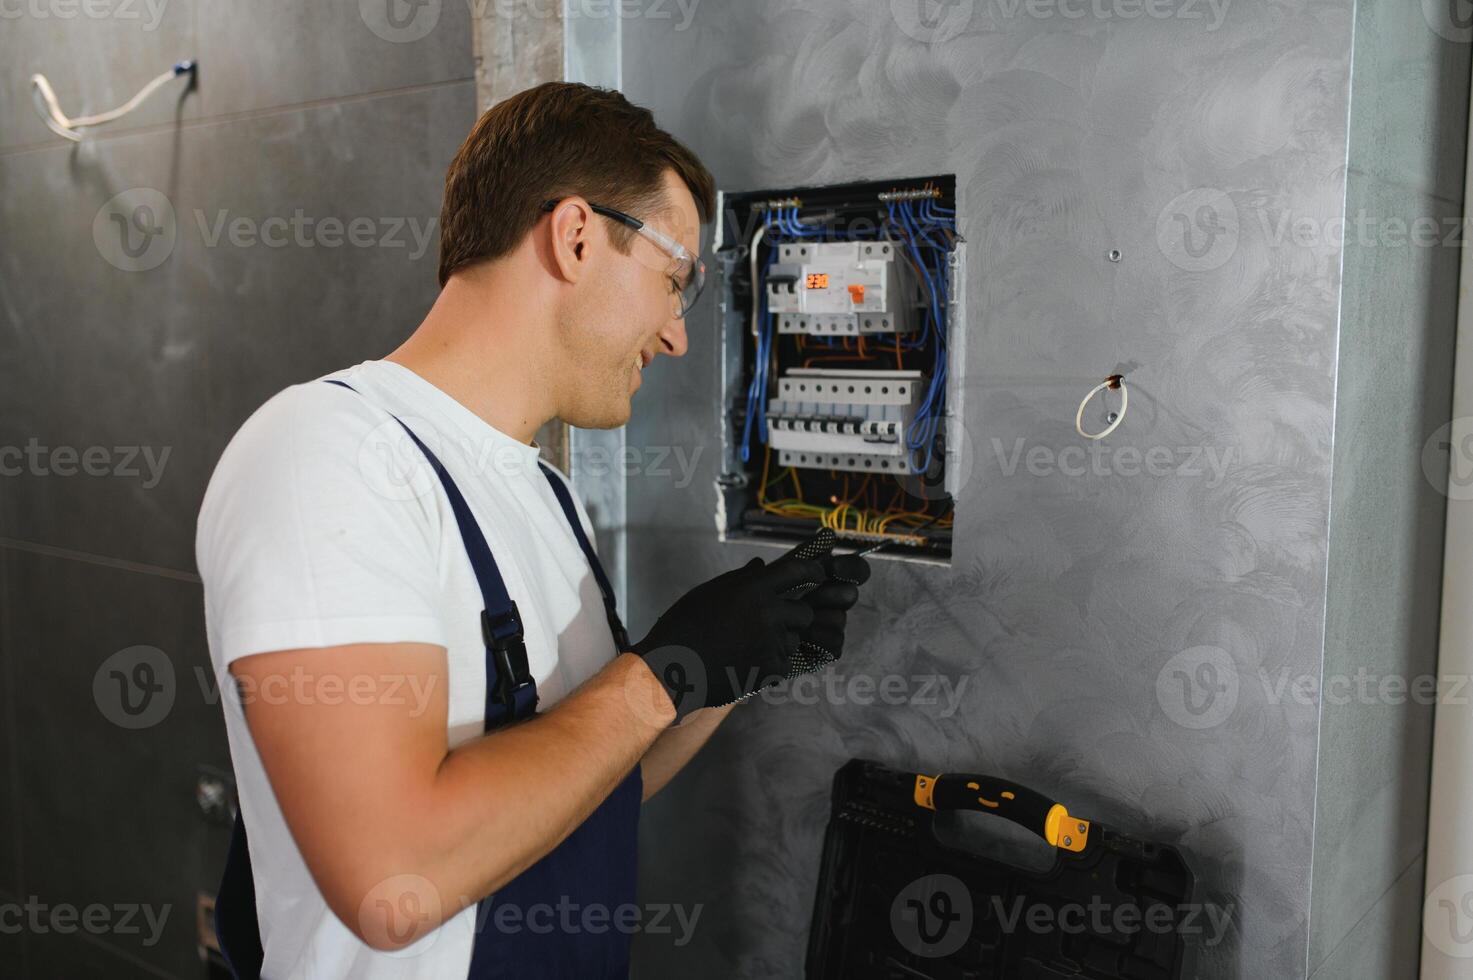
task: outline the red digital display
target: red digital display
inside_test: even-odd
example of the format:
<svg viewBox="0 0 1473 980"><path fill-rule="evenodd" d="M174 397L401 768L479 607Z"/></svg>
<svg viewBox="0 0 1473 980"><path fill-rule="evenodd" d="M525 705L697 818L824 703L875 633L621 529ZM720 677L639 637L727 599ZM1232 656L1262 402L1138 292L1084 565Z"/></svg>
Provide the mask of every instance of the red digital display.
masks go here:
<svg viewBox="0 0 1473 980"><path fill-rule="evenodd" d="M824 289L828 288L829 282L829 274L822 274L811 273L806 275L806 288L811 289Z"/></svg>

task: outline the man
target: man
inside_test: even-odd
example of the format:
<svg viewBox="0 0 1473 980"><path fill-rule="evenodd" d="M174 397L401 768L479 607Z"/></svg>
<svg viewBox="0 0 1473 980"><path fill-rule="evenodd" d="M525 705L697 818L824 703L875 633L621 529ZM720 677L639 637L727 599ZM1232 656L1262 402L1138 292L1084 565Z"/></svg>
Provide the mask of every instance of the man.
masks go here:
<svg viewBox="0 0 1473 980"><path fill-rule="evenodd" d="M212 659L240 693L224 709L243 813L217 909L221 938L238 974L279 978L626 977L638 808L691 758L740 697L841 651L845 616L868 572L861 558L827 558L821 546L746 565L690 590L636 643L628 643L589 540L592 527L560 474L539 464L534 432L551 418L599 429L626 423L641 376L656 356L686 353L685 313L701 288L700 223L714 212L713 179L696 157L617 93L557 82L521 93L486 112L459 151L447 176L441 225L440 296L413 335L392 354L277 393L240 428L217 465L200 513L197 541Z"/></svg>

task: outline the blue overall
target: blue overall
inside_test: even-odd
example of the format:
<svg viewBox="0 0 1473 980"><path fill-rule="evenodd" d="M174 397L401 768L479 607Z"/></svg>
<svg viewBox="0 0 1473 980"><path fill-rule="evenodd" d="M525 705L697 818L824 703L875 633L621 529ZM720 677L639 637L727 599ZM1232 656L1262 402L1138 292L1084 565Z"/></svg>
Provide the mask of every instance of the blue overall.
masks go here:
<svg viewBox="0 0 1473 980"><path fill-rule="evenodd" d="M495 978L564 978L582 980L628 977L631 916L634 912L637 830L643 790L640 766L635 767L582 825L552 851L498 891L479 901L468 980ZM528 665L520 619L485 539L464 498L444 467L424 443L396 417L437 473L450 502L483 596L482 630L486 645L484 731L489 731L535 714L538 696ZM264 959L244 822L237 817L215 910L215 926L221 947L237 980L258 980ZM612 588L585 534L567 487L547 466L539 461L599 585L618 654L631 648L617 613ZM331 379L327 382L354 390L344 382Z"/></svg>

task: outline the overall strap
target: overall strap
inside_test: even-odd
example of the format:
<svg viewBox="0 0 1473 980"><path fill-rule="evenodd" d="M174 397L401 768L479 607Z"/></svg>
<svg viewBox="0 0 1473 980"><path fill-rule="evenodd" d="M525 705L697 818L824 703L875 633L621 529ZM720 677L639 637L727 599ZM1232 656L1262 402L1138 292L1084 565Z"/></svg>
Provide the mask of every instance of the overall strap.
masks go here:
<svg viewBox="0 0 1473 980"><path fill-rule="evenodd" d="M464 497L438 458L411 429L391 413L427 459L440 480L449 500L483 597L482 630L486 646L486 670L487 682L484 730L489 731L533 714L538 700L535 682L529 670L522 625L515 602L511 599L487 542ZM325 379L330 383L355 391L350 384L334 379Z"/></svg>
<svg viewBox="0 0 1473 980"><path fill-rule="evenodd" d="M585 532L567 487L561 478L543 461L539 460L542 471L550 484L559 502L595 577L603 599L609 624L616 643L616 654L629 651L631 647L628 635L617 612L615 594L600 562Z"/></svg>

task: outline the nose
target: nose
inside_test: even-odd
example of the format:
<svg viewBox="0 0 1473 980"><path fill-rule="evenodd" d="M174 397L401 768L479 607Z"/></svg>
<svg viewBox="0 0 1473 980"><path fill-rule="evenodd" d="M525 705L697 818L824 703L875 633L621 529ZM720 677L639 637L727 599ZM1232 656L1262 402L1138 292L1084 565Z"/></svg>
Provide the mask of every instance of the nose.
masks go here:
<svg viewBox="0 0 1473 980"><path fill-rule="evenodd" d="M662 343L663 352L671 356L679 357L684 355L688 348L688 339L683 318L671 318L660 332L659 336Z"/></svg>

